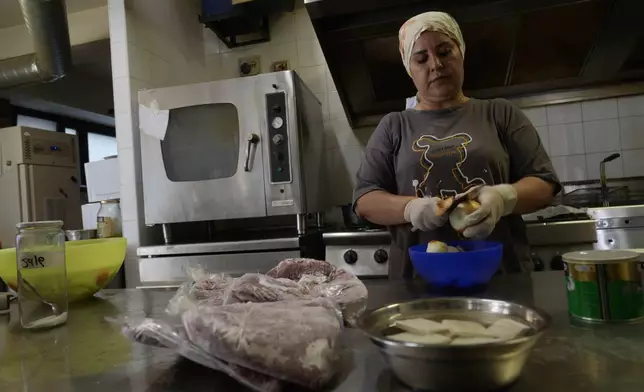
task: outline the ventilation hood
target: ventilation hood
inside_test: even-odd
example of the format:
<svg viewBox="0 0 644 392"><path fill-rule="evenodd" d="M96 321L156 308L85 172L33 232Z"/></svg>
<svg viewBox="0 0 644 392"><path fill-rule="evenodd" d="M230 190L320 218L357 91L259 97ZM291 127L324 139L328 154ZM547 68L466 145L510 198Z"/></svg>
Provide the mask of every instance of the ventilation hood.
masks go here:
<svg viewBox="0 0 644 392"><path fill-rule="evenodd" d="M52 82L60 79L65 76L72 64L71 55L71 48L65 4L65 0L19 0L25 23L33 42L34 54L0 60L0 88L7 88L37 83Z"/></svg>
<svg viewBox="0 0 644 392"><path fill-rule="evenodd" d="M306 0L306 6L349 120L353 127L374 125L388 112L404 109L404 98L415 95L415 89L400 60L397 33L400 26L409 18L420 13L435 10L448 12L454 16L461 26L467 47L464 88L467 95L479 98L504 97L520 101L525 106L551 102L614 96L644 92L644 30L643 26L644 0L451 0Z"/></svg>

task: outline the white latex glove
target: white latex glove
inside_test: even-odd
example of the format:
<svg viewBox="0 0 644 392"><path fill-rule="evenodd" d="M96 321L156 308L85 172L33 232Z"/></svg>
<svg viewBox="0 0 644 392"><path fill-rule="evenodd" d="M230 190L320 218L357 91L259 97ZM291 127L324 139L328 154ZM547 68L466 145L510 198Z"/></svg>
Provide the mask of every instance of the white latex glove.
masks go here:
<svg viewBox="0 0 644 392"><path fill-rule="evenodd" d="M499 220L504 216L511 214L515 207L517 200L517 193L514 187L508 184L502 184L493 186L485 186L479 189L478 194L472 197L481 204L480 208L465 218L464 226L467 227L462 233L464 237L478 240L487 238L492 232Z"/></svg>
<svg viewBox="0 0 644 392"><path fill-rule="evenodd" d="M451 204L451 201L447 202L437 197L432 197L430 198L419 198L411 200L405 207L404 214L404 219L412 224L413 228L423 231L430 231L442 226L448 221L448 214L444 213L447 206L444 204L448 203Z"/></svg>

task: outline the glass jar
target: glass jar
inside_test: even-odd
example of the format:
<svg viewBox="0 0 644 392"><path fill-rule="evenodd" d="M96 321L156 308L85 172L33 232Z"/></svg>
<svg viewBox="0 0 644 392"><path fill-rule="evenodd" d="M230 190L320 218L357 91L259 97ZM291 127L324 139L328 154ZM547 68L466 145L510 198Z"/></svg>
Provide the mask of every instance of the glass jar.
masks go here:
<svg viewBox="0 0 644 392"><path fill-rule="evenodd" d="M121 212L119 200L109 200L105 201L101 201L101 206L97 215L97 237L100 238L122 237L122 225Z"/></svg>
<svg viewBox="0 0 644 392"><path fill-rule="evenodd" d="M65 235L62 229L63 221L46 221L42 222L29 222L17 224L16 250L18 285L18 297L20 321L23 327L29 329L52 327L66 322L68 310L68 298L65 253Z"/></svg>

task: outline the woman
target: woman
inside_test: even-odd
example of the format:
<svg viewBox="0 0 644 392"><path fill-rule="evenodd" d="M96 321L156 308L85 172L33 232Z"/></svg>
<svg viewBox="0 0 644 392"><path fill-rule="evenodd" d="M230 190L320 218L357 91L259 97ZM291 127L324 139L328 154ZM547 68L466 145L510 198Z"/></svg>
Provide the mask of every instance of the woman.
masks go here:
<svg viewBox="0 0 644 392"><path fill-rule="evenodd" d="M450 15L439 12L429 12L412 18L403 25L399 32L400 50L403 62L417 89L417 105L412 109L388 114L382 120L369 140L361 166L357 174L357 184L354 196L356 213L369 221L389 227L393 237L389 268L390 278L411 277L414 272L406 253L409 246L434 240L448 241L458 238L455 230L447 223L448 214L441 214L438 204L442 199L469 191L480 202L481 208L468 216L458 229L465 238L498 241L504 243L503 270L517 273L531 265L522 214L533 212L548 205L560 188L553 166L539 139L537 131L521 111L504 99L482 100L468 98L463 93L465 43L458 25Z"/></svg>

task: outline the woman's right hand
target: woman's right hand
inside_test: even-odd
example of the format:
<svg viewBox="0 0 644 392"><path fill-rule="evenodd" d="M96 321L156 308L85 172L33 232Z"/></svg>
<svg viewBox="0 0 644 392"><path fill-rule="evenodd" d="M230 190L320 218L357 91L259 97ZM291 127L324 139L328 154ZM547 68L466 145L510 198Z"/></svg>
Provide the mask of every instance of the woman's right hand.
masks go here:
<svg viewBox="0 0 644 392"><path fill-rule="evenodd" d="M451 204L452 199L442 199L434 196L430 198L417 198L408 202L404 210L404 220L411 223L414 228L423 231L431 231L443 226L448 220L448 214L445 213Z"/></svg>

